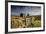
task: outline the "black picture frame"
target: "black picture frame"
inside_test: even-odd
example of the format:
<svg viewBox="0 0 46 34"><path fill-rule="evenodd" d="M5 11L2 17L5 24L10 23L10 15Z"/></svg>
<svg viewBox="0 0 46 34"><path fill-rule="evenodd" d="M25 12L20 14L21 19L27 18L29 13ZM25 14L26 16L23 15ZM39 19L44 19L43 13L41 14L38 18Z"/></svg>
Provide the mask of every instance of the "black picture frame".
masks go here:
<svg viewBox="0 0 46 34"><path fill-rule="evenodd" d="M45 3L43 2L33 2L21 1L5 1L5 33L18 33L29 32L34 32L45 31ZM43 26L43 30L36 30L26 31L22 31L12 32L8 32L8 2L19 3L27 3L38 4L43 4L43 8L44 6L43 11L43 23L44 21Z"/></svg>

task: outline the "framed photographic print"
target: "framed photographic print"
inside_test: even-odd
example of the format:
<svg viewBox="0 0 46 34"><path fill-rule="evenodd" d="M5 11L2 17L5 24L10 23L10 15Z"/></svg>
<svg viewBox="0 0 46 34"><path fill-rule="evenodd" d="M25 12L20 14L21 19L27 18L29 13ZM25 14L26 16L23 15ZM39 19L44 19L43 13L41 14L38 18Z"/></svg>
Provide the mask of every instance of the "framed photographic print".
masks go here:
<svg viewBox="0 0 46 34"><path fill-rule="evenodd" d="M6 20L5 21L6 22L6 25L5 26L7 26L5 27L6 28L6 32L15 32L16 33L17 32L18 33L18 32L35 32L35 31L44 31L45 30L45 26L44 26L45 25L45 11L44 10L45 10L45 4L43 2L22 2L22 1L20 2L20 1L15 1L15 2L14 1L13 2L12 1L8 2L8 5L6 9L6 15L5 16L6 16ZM9 9L7 10L7 9ZM6 27L7 27L7 28Z"/></svg>

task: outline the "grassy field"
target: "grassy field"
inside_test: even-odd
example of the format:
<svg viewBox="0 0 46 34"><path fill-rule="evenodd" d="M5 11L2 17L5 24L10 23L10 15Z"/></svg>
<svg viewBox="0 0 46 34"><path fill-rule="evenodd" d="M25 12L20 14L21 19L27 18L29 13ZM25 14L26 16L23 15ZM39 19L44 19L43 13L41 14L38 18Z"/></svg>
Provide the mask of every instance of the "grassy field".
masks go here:
<svg viewBox="0 0 46 34"><path fill-rule="evenodd" d="M11 16L11 28L27 28L36 27L40 27L41 25L41 16L31 16L27 17L29 16L24 17L16 16Z"/></svg>

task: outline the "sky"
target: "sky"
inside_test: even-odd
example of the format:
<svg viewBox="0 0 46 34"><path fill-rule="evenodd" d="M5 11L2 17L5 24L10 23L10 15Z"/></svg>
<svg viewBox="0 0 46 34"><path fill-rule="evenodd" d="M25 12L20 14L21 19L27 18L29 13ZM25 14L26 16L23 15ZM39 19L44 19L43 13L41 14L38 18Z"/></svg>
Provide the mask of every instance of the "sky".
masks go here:
<svg viewBox="0 0 46 34"><path fill-rule="evenodd" d="M35 15L33 16L37 15L41 15L41 7L39 6L21 6L11 5L11 15L16 16L20 16L20 13L22 13L26 16L28 14L31 16Z"/></svg>

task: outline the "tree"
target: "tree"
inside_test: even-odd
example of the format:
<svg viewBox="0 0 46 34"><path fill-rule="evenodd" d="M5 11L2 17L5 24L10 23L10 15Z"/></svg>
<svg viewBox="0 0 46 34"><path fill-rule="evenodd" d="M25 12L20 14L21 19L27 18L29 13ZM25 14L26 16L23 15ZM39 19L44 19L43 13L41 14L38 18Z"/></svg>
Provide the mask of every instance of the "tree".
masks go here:
<svg viewBox="0 0 46 34"><path fill-rule="evenodd" d="M29 13L26 15L29 16Z"/></svg>
<svg viewBox="0 0 46 34"><path fill-rule="evenodd" d="M23 13L21 13L20 16L23 17Z"/></svg>

